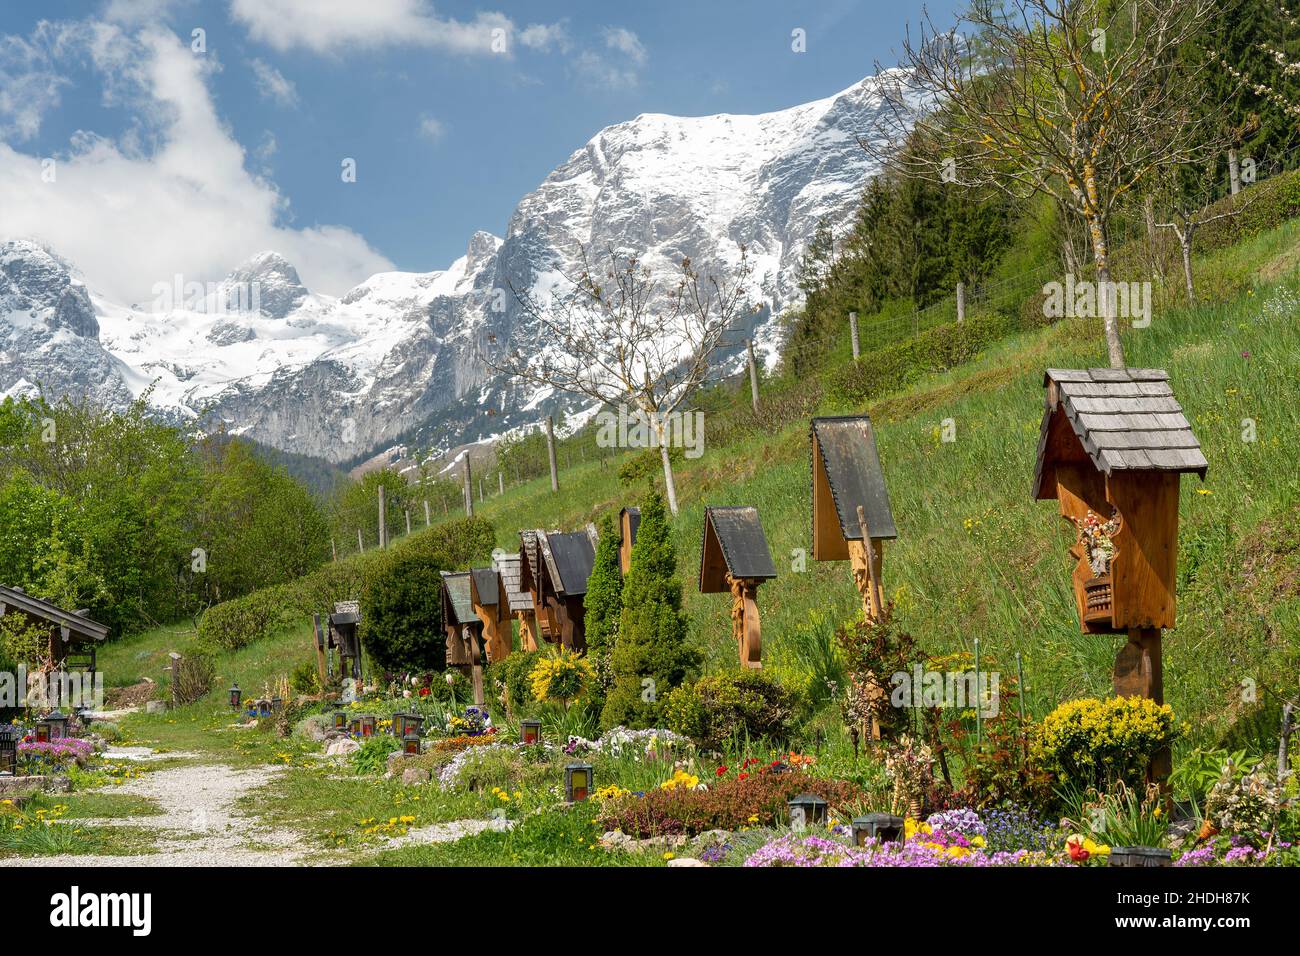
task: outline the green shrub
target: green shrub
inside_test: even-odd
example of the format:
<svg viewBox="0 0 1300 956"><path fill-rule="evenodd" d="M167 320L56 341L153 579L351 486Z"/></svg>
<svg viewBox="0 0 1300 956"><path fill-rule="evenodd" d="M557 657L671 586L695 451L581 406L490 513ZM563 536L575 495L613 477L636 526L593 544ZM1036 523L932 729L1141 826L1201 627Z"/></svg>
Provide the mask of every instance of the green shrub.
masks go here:
<svg viewBox="0 0 1300 956"><path fill-rule="evenodd" d="M1104 791L1119 781L1131 786L1142 784L1150 758L1163 747L1169 746L1178 736L1171 707L1140 697L1117 697L1102 700L1086 698L1065 702L1047 715L1035 731L1031 753L1035 766L1056 776L1065 785L1078 788L1095 787Z"/></svg>
<svg viewBox="0 0 1300 956"><path fill-rule="evenodd" d="M174 678L173 696L176 703L181 706L197 702L208 694L214 684L216 673L216 652L200 642L189 647L182 656L177 674Z"/></svg>
<svg viewBox="0 0 1300 956"><path fill-rule="evenodd" d="M351 766L355 773L365 775L372 775L386 772L388 755L400 749L401 745L397 738L389 734L379 734L362 740L360 749L352 753L350 758Z"/></svg>
<svg viewBox="0 0 1300 956"><path fill-rule="evenodd" d="M363 594L361 636L366 651L375 666L389 672L409 670L445 669L445 637L443 629L441 598L441 572L448 569L444 558L414 550L403 549L393 552L382 568L370 578Z"/></svg>
<svg viewBox="0 0 1300 956"><path fill-rule="evenodd" d="M290 687L295 695L304 696L315 695L320 689L320 683L317 665L313 659L305 659L294 667L289 676Z"/></svg>
<svg viewBox="0 0 1300 956"><path fill-rule="evenodd" d="M693 740L702 748L721 752L733 739L783 742L788 738L795 709L793 698L774 678L759 670L744 670L739 672L701 677L692 685L683 685L672 690L664 701L664 713L668 728Z"/></svg>
<svg viewBox="0 0 1300 956"><path fill-rule="evenodd" d="M515 651L504 660L489 665L485 677L490 686L500 686L508 699L511 711L526 710L533 702L530 678L532 669L542 657L541 651Z"/></svg>
<svg viewBox="0 0 1300 956"><path fill-rule="evenodd" d="M664 502L657 493L650 494L642 508L642 518L622 594L622 609L617 640L611 658L613 682L601 715L604 727L622 725L638 729L658 725L661 699L673 688L681 683L700 660L700 654L686 643L687 626L682 610L682 586L677 574L677 560L670 534Z"/></svg>
<svg viewBox="0 0 1300 956"><path fill-rule="evenodd" d="M613 515L607 512L600 520L599 535L592 572L588 580L584 604L584 625L588 654L594 657L607 656L615 643L622 606L623 581L620 563L620 533Z"/></svg>
<svg viewBox="0 0 1300 956"><path fill-rule="evenodd" d="M202 615L198 630L200 639L228 650L238 650L287 626L290 622L294 611L290 599L292 593L290 584L268 587L211 607Z"/></svg>

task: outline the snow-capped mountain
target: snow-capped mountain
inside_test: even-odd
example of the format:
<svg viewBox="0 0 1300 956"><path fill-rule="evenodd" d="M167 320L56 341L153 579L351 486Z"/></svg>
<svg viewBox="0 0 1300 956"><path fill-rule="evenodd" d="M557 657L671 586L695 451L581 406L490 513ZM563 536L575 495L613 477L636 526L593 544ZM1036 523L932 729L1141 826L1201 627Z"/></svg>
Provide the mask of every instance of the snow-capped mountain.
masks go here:
<svg viewBox="0 0 1300 956"><path fill-rule="evenodd" d="M780 334L772 317L798 303L796 265L820 220L846 226L875 167L858 143L883 107L880 79L869 78L835 96L766 115L685 117L650 114L602 130L518 203L503 238L476 232L462 257L442 272L377 274L339 298L310 293L292 265L274 252L259 252L221 281L207 284L158 283L153 304L125 306L98 297L55 252L21 239L0 244L0 395L32 392L83 394L119 407L149 388L149 401L171 415L200 416L281 449L343 462L398 442L445 448L536 421L543 409L566 408L564 397L498 380L478 358L490 342L544 349L511 290L539 288L577 270L581 248L634 250L650 269L670 271L686 256L706 275L733 267L744 243L753 267L754 334L760 353L771 356Z"/></svg>

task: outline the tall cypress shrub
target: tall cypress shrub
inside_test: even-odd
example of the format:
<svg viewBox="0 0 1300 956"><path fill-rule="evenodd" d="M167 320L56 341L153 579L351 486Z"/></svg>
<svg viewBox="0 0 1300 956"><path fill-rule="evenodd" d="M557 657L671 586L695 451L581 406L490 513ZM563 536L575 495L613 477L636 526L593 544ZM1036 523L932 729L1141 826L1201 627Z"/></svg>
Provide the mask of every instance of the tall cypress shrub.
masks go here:
<svg viewBox="0 0 1300 956"><path fill-rule="evenodd" d="M656 491L642 504L640 524L629 571L623 583L619 627L611 659L613 683L602 712L602 725L609 727L621 724L635 728L657 726L661 716L661 704L670 689L682 683L691 669L700 663L700 654L686 643L687 623L681 609L682 592L663 499Z"/></svg>
<svg viewBox="0 0 1300 956"><path fill-rule="evenodd" d="M587 654L595 666L599 698L602 702L612 682L610 659L618 630L622 607L623 582L619 550L620 540L615 519L611 514L605 514L599 522L599 539L584 601Z"/></svg>

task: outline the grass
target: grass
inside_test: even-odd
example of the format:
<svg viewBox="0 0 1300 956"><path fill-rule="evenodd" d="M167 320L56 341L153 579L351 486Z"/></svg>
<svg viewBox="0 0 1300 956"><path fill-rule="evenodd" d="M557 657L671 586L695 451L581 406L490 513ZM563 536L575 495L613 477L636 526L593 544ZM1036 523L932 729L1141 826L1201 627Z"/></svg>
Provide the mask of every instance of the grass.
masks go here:
<svg viewBox="0 0 1300 956"><path fill-rule="evenodd" d="M1165 695L1190 731L1179 747L1216 746L1256 718L1240 689L1249 680L1267 700L1278 674L1294 672L1300 623L1300 419L1295 397L1300 341L1290 263L1300 247L1300 223L1293 223L1197 260L1202 305L1179 305L1180 292L1158 290L1152 326L1124 331L1126 355L1131 366L1165 368L1211 464L1207 482L1185 476L1180 507L1178 625L1165 639ZM819 414L867 411L872 416L900 537L885 547L884 582L900 621L931 655L970 650L978 637L985 668L1010 669L1018 652L1024 661L1026 709L1037 717L1074 696L1107 696L1118 638L1080 635L1070 586L1068 549L1074 536L1052 503L1029 496L1042 408L1043 368L1106 365L1103 341L1095 322L1069 321L1000 341L969 362L855 409L819 398ZM357 861L382 865L648 865L664 862L657 854L612 854L591 847L598 835L590 807L517 814L510 832L486 832L451 843L385 848L384 836L449 820L486 817L495 806L490 796L360 777L313 759L311 745L233 728L223 689L235 680L251 694L308 658L312 631L307 621L283 634L219 657L216 691L203 701L165 714L128 716L122 726L130 741L233 766L280 764L286 768L275 784L250 792L242 802L268 823L297 830L321 853L343 849ZM806 420L788 425L726 431L734 438L677 471L681 513L673 525L692 639L704 650L708 671L735 668L727 599L699 593L695 587L704 505L751 504L758 507L781 576L760 589L765 665L785 681L823 699L843 675L832 633L859 610L847 565L800 561L801 549L810 549L810 486ZM494 522L501 547L515 547L518 527L574 528L638 498L642 488L619 485L620 455L567 468L554 495L546 478L524 483L476 505L476 512ZM111 687L161 676L167 652L193 640L193 627L176 624L107 645L99 657ZM877 766L855 760L836 719L826 711L816 720L825 771L879 786ZM767 381L763 401L777 401L791 383ZM957 441L940 441L940 422L952 418ZM1257 440L1242 441L1246 419L1253 421ZM143 810L125 802L115 816ZM601 768L622 781L619 767ZM1276 732L1265 720L1256 732Z"/></svg>

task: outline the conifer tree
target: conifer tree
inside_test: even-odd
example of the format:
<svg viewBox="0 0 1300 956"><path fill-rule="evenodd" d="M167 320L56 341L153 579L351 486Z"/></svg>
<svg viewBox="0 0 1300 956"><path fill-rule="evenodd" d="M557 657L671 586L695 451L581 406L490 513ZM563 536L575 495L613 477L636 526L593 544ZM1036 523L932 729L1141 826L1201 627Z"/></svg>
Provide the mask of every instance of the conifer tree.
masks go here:
<svg viewBox="0 0 1300 956"><path fill-rule="evenodd" d="M593 566L584 600L587 654L595 666L598 682L603 690L608 688L611 677L609 660L617 636L622 607L623 578L620 563L620 539L613 515L606 513L599 522L599 537Z"/></svg>
<svg viewBox="0 0 1300 956"><path fill-rule="evenodd" d="M628 574L622 587L622 606L618 632L611 659L613 683L602 713L602 723L606 728L621 724L635 728L655 727L660 715L660 703L669 690L683 682L689 671L699 663L700 655L687 644L687 623L681 609L682 589L676 574L677 562L662 496L652 492L641 508L641 520Z"/></svg>

